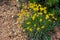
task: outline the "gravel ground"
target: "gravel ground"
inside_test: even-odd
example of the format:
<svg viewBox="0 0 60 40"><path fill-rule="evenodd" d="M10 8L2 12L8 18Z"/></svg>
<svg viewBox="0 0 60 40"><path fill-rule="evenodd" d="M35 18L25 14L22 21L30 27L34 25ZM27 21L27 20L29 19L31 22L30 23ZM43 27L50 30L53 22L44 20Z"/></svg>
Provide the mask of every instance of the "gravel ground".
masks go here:
<svg viewBox="0 0 60 40"><path fill-rule="evenodd" d="M17 26L18 23L16 23L16 18L13 17L17 15L16 14L20 13L19 12L18 7L15 5L16 6L12 5L8 5L4 4L5 5L0 6L0 40L26 40L26 35L23 29L23 28Z"/></svg>

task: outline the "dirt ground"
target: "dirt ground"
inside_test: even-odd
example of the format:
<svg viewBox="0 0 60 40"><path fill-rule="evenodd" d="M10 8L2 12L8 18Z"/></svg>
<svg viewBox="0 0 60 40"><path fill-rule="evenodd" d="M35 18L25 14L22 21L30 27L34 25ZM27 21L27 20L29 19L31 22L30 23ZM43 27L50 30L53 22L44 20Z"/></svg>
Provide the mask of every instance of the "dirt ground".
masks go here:
<svg viewBox="0 0 60 40"><path fill-rule="evenodd" d="M18 8L15 4L15 6L13 5L9 5L3 4L5 5L0 6L0 40L26 40L26 34L24 32L23 28L17 26L18 22L16 24L16 16L15 18L16 14L20 13L19 12Z"/></svg>

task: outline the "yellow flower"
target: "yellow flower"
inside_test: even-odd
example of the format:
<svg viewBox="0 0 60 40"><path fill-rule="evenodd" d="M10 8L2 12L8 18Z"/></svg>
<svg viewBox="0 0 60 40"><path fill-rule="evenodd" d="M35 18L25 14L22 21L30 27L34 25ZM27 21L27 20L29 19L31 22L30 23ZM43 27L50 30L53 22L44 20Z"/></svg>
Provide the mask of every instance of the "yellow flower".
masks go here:
<svg viewBox="0 0 60 40"><path fill-rule="evenodd" d="M22 18L17 18L17 22L18 21L22 20Z"/></svg>
<svg viewBox="0 0 60 40"><path fill-rule="evenodd" d="M19 14L18 12L17 16L21 16L20 12Z"/></svg>
<svg viewBox="0 0 60 40"><path fill-rule="evenodd" d="M39 31L40 29L38 26L36 30Z"/></svg>
<svg viewBox="0 0 60 40"><path fill-rule="evenodd" d="M22 13L18 13L20 14L18 14L16 15L20 17L24 15Z"/></svg>
<svg viewBox="0 0 60 40"><path fill-rule="evenodd" d="M52 16L53 19L56 17Z"/></svg>
<svg viewBox="0 0 60 40"><path fill-rule="evenodd" d="M54 16L54 14L49 13L50 16Z"/></svg>
<svg viewBox="0 0 60 40"><path fill-rule="evenodd" d="M39 5L38 3L38 7L41 7L40 3Z"/></svg>
<svg viewBox="0 0 60 40"><path fill-rule="evenodd" d="M48 21L51 22L50 18Z"/></svg>
<svg viewBox="0 0 60 40"><path fill-rule="evenodd" d="M25 15L27 17L29 17L29 12L27 11Z"/></svg>
<svg viewBox="0 0 60 40"><path fill-rule="evenodd" d="M33 7L35 6L30 6L31 9L35 8Z"/></svg>
<svg viewBox="0 0 60 40"><path fill-rule="evenodd" d="M51 16L54 16L54 14L51 14Z"/></svg>
<svg viewBox="0 0 60 40"><path fill-rule="evenodd" d="M53 16L52 17L52 18L56 20L58 19Z"/></svg>
<svg viewBox="0 0 60 40"><path fill-rule="evenodd" d="M44 11L45 10L48 8L44 7Z"/></svg>
<svg viewBox="0 0 60 40"><path fill-rule="evenodd" d="M33 8L34 11L38 11L39 10L37 6L36 8Z"/></svg>
<svg viewBox="0 0 60 40"><path fill-rule="evenodd" d="M42 18L41 17L40 22L42 22Z"/></svg>
<svg viewBox="0 0 60 40"><path fill-rule="evenodd" d="M25 9L27 8L27 5L22 4L22 8Z"/></svg>
<svg viewBox="0 0 60 40"><path fill-rule="evenodd" d="M28 6L24 6L24 9L28 8L26 7Z"/></svg>
<svg viewBox="0 0 60 40"><path fill-rule="evenodd" d="M44 13L41 12L38 14L42 15Z"/></svg>
<svg viewBox="0 0 60 40"><path fill-rule="evenodd" d="M45 15L47 12L47 10L44 10Z"/></svg>
<svg viewBox="0 0 60 40"><path fill-rule="evenodd" d="M26 14L27 17L29 17L29 14Z"/></svg>
<svg viewBox="0 0 60 40"><path fill-rule="evenodd" d="M32 32L32 28L29 28L30 32Z"/></svg>
<svg viewBox="0 0 60 40"><path fill-rule="evenodd" d="M28 7L32 9L33 7L34 9L34 6L31 2L30 4L29 2Z"/></svg>
<svg viewBox="0 0 60 40"><path fill-rule="evenodd" d="M38 7L36 3L32 4L35 6L33 7Z"/></svg>
<svg viewBox="0 0 60 40"><path fill-rule="evenodd" d="M47 14L45 18L48 19L49 19L49 15Z"/></svg>
<svg viewBox="0 0 60 40"><path fill-rule="evenodd" d="M34 24L34 27L36 27L36 24Z"/></svg>
<svg viewBox="0 0 60 40"><path fill-rule="evenodd" d="M26 13L24 9L21 9L21 13L25 14Z"/></svg>
<svg viewBox="0 0 60 40"><path fill-rule="evenodd" d="M53 18L56 20L57 20L57 18Z"/></svg>
<svg viewBox="0 0 60 40"><path fill-rule="evenodd" d="M37 15L36 13L32 16L32 20L34 20Z"/></svg>
<svg viewBox="0 0 60 40"><path fill-rule="evenodd" d="M41 6L40 9L40 11L43 11L44 10Z"/></svg>
<svg viewBox="0 0 60 40"><path fill-rule="evenodd" d="M27 24L30 24L32 22L27 22Z"/></svg>
<svg viewBox="0 0 60 40"><path fill-rule="evenodd" d="M32 19L33 21L35 18L35 16L33 16Z"/></svg>
<svg viewBox="0 0 60 40"><path fill-rule="evenodd" d="M25 28L28 30L31 28L29 27Z"/></svg>
<svg viewBox="0 0 60 40"><path fill-rule="evenodd" d="M44 25L40 28L44 29L46 27Z"/></svg>
<svg viewBox="0 0 60 40"><path fill-rule="evenodd" d="M21 12L24 12L23 8L22 10L21 8Z"/></svg>
<svg viewBox="0 0 60 40"><path fill-rule="evenodd" d="M30 3L28 7L34 10L34 11L38 11L38 7L36 3Z"/></svg>

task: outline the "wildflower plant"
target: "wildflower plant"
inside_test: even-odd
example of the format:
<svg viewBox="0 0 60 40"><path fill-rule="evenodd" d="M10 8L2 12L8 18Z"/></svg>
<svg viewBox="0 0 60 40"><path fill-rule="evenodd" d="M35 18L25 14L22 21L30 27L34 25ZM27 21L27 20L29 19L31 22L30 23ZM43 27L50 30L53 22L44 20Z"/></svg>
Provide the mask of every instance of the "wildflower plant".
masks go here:
<svg viewBox="0 0 60 40"><path fill-rule="evenodd" d="M22 24L22 26L27 34L28 37L27 40L31 39L29 40L50 40L50 35L48 33L51 29L52 31L55 25L55 21L57 21L57 19L54 14L54 13L49 12L47 11L47 7L45 7L40 4L36 4L35 2L33 3L28 2L28 6L27 6L23 4L22 7L23 7L20 12L22 12L18 14L18 15L20 19L20 16L24 16L25 18ZM23 18L21 18L21 19L22 19Z"/></svg>

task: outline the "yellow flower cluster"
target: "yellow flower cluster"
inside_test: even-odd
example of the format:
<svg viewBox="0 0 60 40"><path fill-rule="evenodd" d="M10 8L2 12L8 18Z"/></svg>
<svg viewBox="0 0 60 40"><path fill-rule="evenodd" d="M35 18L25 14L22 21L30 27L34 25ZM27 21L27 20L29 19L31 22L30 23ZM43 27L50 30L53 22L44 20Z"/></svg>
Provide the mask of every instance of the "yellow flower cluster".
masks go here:
<svg viewBox="0 0 60 40"><path fill-rule="evenodd" d="M28 8L34 9L32 10L37 11L39 10L37 4L35 3L30 3L29 1Z"/></svg>
<svg viewBox="0 0 60 40"><path fill-rule="evenodd" d="M43 8L41 4L31 3L29 1L28 8L34 9L32 10L37 11L39 11L37 10L44 11L45 15L47 12L46 7Z"/></svg>
<svg viewBox="0 0 60 40"><path fill-rule="evenodd" d="M22 8L20 11L21 12L16 15L20 17L16 19L18 20L16 21L20 21L24 18L21 17L31 17L31 18L33 21L32 22L35 21L35 17L37 19L38 18L37 22L38 20L42 25L42 23L45 19L51 22L52 20L49 19L52 18L55 20L57 20L57 18L53 15L55 14L49 13L47 11L47 7L42 7L42 5L34 3L30 3L29 1L28 6L24 5L23 3ZM36 23L34 23L32 24L31 21L26 22L26 25L30 25L26 27L26 29L32 32L33 30L33 28L32 27L34 27L34 29L36 29L38 31L41 29L43 29L47 26L43 25L41 26L40 24L39 28ZM30 27L32 25L34 26ZM38 11L39 9L39 13ZM27 11L27 9L28 9L28 10ZM35 14L32 14L33 13ZM30 15L31 15L32 16L30 16ZM42 16L43 16L43 17L42 18ZM50 16L51 16L51 17L50 18ZM20 24L20 26L21 26L21 25Z"/></svg>
<svg viewBox="0 0 60 40"><path fill-rule="evenodd" d="M20 17L26 16L29 17L30 13L29 11L30 11L29 7L30 8L34 10L35 11L36 11L40 10L39 14L42 15L43 13L42 12L43 10L45 14L46 12L47 14L46 7L43 8L39 3L38 5L35 3L30 3L29 1L28 6L23 4L22 5L22 10L21 8L20 13L17 14L19 17L18 19L17 17L18 22L19 21L23 19L21 18ZM32 16L32 20L34 20L37 15L36 13ZM28 10L29 8L29 10L28 12L27 8ZM40 7L40 8L39 9L39 7Z"/></svg>
<svg viewBox="0 0 60 40"><path fill-rule="evenodd" d="M51 13L47 14L52 17L52 19L56 20L58 19L54 16L55 15Z"/></svg>
<svg viewBox="0 0 60 40"><path fill-rule="evenodd" d="M19 11L21 12L16 15L20 17L17 18L17 21L19 21L23 20L24 17L29 17L30 12L26 11L28 10L22 9Z"/></svg>
<svg viewBox="0 0 60 40"><path fill-rule="evenodd" d="M50 13L49 15L52 16L53 19L56 20L58 19L54 16L55 15Z"/></svg>

